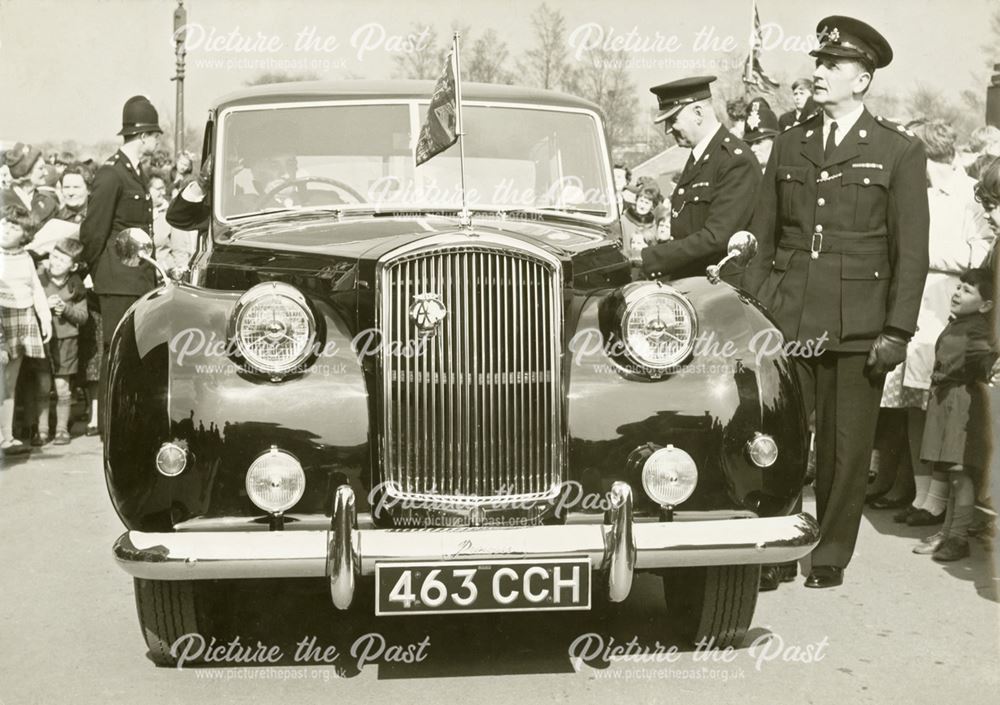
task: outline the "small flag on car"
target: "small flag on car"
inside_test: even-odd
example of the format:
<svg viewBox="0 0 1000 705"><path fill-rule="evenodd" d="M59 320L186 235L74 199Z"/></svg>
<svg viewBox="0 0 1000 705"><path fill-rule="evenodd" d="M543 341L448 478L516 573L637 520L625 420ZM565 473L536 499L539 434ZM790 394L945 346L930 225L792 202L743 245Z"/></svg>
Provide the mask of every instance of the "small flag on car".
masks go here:
<svg viewBox="0 0 1000 705"><path fill-rule="evenodd" d="M454 48L448 55L445 67L434 88L425 122L422 126L415 149L416 166L418 166L455 144L458 138L458 113L456 85L455 54Z"/></svg>

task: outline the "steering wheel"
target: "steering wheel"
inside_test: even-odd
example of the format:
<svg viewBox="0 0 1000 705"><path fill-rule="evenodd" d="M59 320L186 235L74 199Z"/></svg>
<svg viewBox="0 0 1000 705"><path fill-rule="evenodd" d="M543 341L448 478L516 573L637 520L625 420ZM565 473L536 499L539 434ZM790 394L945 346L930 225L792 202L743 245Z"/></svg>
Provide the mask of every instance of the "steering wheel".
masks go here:
<svg viewBox="0 0 1000 705"><path fill-rule="evenodd" d="M267 190L267 192L260 196L257 207L261 209L267 204L274 200L277 193L292 186L302 186L311 182L321 183L330 185L347 194L358 203L365 203L366 199L349 185L343 182L332 178L315 176L305 176L303 177L290 177L281 181L273 187Z"/></svg>

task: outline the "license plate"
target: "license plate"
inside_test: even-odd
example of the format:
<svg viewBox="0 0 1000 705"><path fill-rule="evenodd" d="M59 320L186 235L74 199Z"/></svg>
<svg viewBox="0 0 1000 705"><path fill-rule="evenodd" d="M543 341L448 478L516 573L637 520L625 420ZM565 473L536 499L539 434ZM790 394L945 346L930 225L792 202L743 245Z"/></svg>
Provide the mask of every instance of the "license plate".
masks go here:
<svg viewBox="0 0 1000 705"><path fill-rule="evenodd" d="M585 556L553 559L502 560L486 562L471 560L440 562L400 563L376 563L376 615L381 615L560 610L589 610L591 606L591 573L589 561Z"/></svg>

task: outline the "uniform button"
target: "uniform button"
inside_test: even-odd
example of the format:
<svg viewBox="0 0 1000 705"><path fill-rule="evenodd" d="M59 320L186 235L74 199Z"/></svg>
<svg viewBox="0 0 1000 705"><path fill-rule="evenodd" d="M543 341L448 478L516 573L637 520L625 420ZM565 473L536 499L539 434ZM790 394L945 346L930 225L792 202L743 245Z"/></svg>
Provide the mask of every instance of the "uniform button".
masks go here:
<svg viewBox="0 0 1000 705"><path fill-rule="evenodd" d="M876 271L874 273L874 278L878 279L879 277L879 273L880 272Z"/></svg>
<svg viewBox="0 0 1000 705"><path fill-rule="evenodd" d="M817 203L818 206L824 206L825 204L825 200L823 197L819 197L821 198L818 198Z"/></svg>
<svg viewBox="0 0 1000 705"><path fill-rule="evenodd" d="M827 179L829 175L827 171L822 171L820 174L820 178L825 180L826 179Z"/></svg>
<svg viewBox="0 0 1000 705"><path fill-rule="evenodd" d="M695 201L699 201L700 196L695 196L693 200Z"/></svg>
<svg viewBox="0 0 1000 705"><path fill-rule="evenodd" d="M685 191L686 190L682 187L677 190L678 195L683 195Z"/></svg>
<svg viewBox="0 0 1000 705"><path fill-rule="evenodd" d="M863 177L863 182L865 185L869 185L870 183L870 178L866 177L864 179Z"/></svg>
<svg viewBox="0 0 1000 705"><path fill-rule="evenodd" d="M790 180L791 179L791 175L792 174L788 173L786 175L786 180Z"/></svg>
<svg viewBox="0 0 1000 705"><path fill-rule="evenodd" d="M815 226L815 230L818 234L823 232L823 226L820 224L816 224Z"/></svg>
<svg viewBox="0 0 1000 705"><path fill-rule="evenodd" d="M863 138L867 137L867 131L863 129L859 131L859 135L862 139Z"/></svg>

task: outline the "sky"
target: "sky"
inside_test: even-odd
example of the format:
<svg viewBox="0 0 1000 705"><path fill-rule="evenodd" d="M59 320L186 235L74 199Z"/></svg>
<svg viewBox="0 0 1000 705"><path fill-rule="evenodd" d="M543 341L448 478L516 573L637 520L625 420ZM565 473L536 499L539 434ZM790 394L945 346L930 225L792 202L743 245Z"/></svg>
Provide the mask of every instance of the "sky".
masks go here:
<svg viewBox="0 0 1000 705"><path fill-rule="evenodd" d="M135 94L147 95L168 122L174 110L173 0L0 0L0 83L5 97L0 126L2 142L74 139L84 144L116 139L123 101ZM515 58L533 44L530 16L541 0L423 0L415 3L385 0L187 0L188 40L185 110L188 123L201 123L214 98L240 87L269 67L318 74L324 78L391 78L394 56L405 49L416 27L435 26L440 37L448 36L453 19L470 25L472 41L486 28L496 28ZM817 22L828 14L850 15L867 21L884 34L895 51L894 63L876 75L876 85L904 94L921 84L957 101L965 88L985 91L988 75L983 47L990 38L989 16L997 0L840 0L820 3L758 0L759 15L768 32L762 63L766 70L788 79L811 73L813 60L805 53ZM622 42L629 47L633 75L644 110L654 106L647 87L689 75L711 73L719 67L726 39L745 53L751 18L752 0L548 0L567 20L571 58L591 44Z"/></svg>

